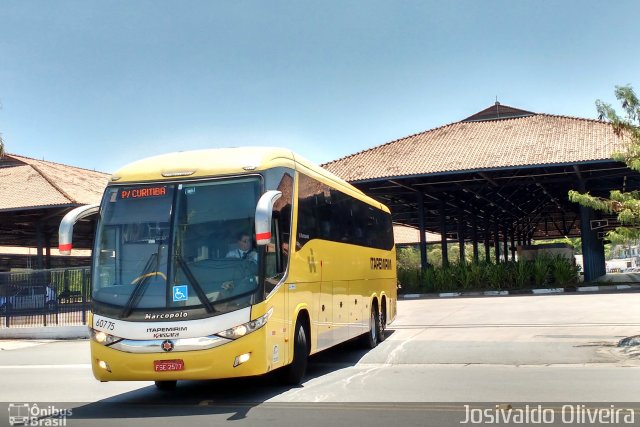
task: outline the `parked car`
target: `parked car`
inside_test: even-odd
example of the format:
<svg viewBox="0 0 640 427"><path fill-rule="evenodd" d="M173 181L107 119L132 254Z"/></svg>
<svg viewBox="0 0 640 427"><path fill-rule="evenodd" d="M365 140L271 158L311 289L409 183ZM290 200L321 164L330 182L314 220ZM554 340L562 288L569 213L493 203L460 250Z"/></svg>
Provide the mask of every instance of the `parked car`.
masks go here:
<svg viewBox="0 0 640 427"><path fill-rule="evenodd" d="M4 313L12 311L45 309L51 311L55 310L57 306L56 294L54 289L48 285L29 285L25 286L12 286L6 289L0 297L0 313Z"/></svg>

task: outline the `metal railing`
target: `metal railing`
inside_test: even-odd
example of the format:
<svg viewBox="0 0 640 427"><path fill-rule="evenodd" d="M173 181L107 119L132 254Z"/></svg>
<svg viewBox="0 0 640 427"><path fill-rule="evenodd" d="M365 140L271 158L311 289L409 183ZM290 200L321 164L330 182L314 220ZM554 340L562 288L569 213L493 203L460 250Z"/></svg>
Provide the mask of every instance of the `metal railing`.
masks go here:
<svg viewBox="0 0 640 427"><path fill-rule="evenodd" d="M18 327L86 325L90 301L90 280L91 272L89 267L35 270L0 273L0 328Z"/></svg>

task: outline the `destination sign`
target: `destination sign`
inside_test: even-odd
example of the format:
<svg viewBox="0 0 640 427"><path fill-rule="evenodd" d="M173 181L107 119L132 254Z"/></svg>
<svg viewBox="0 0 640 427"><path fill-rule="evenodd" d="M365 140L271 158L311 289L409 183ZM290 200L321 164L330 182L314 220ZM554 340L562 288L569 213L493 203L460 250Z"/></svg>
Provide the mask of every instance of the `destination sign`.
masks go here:
<svg viewBox="0 0 640 427"><path fill-rule="evenodd" d="M149 198L156 197L162 197L167 195L167 186L161 186L159 187L147 187L124 189L120 190L120 198L121 200Z"/></svg>

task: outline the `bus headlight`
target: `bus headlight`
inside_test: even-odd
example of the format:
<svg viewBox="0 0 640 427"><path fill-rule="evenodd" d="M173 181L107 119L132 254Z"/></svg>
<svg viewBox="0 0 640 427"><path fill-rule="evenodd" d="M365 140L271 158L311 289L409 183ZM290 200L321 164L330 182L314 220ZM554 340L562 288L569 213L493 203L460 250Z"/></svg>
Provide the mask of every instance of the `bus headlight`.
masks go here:
<svg viewBox="0 0 640 427"><path fill-rule="evenodd" d="M91 329L91 338L95 341L103 345L108 346L122 340L123 339L109 334L104 332L95 330L96 329Z"/></svg>
<svg viewBox="0 0 640 427"><path fill-rule="evenodd" d="M259 329L263 327L271 316L274 308L270 308L266 314L256 319L251 321L234 327L224 331L218 333L217 335L225 338L234 340L246 335Z"/></svg>

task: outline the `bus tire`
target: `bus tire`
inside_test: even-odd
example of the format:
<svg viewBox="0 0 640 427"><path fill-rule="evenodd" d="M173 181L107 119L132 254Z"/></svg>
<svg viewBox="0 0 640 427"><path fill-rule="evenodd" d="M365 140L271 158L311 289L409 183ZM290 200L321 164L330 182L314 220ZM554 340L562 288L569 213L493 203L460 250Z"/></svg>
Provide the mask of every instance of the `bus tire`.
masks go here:
<svg viewBox="0 0 640 427"><path fill-rule="evenodd" d="M381 310L378 323L378 342L380 343L384 341L386 337L385 335L387 318L386 313L386 311L384 307L384 301L383 303L382 310Z"/></svg>
<svg viewBox="0 0 640 427"><path fill-rule="evenodd" d="M371 349L375 348L378 342L378 334L380 321L377 309L374 304L371 309L369 320L369 331L361 336L361 341L364 348Z"/></svg>
<svg viewBox="0 0 640 427"><path fill-rule="evenodd" d="M173 380L175 381L155 381L155 385L158 390L165 391L171 391L175 390L177 383L177 381Z"/></svg>
<svg viewBox="0 0 640 427"><path fill-rule="evenodd" d="M304 377L306 370L308 359L308 343L306 330L298 318L296 322L294 337L294 343L293 347L294 351L292 363L284 368L282 374L282 382L289 385L299 385Z"/></svg>

